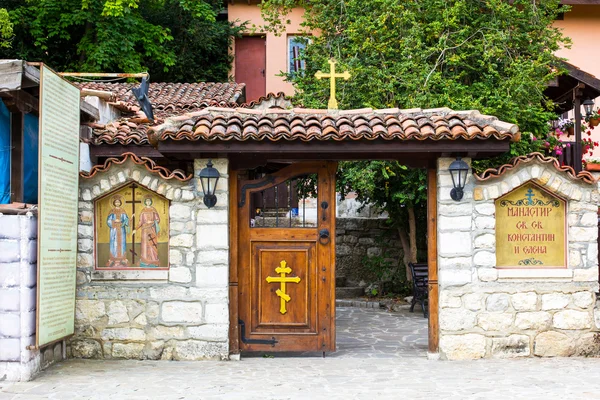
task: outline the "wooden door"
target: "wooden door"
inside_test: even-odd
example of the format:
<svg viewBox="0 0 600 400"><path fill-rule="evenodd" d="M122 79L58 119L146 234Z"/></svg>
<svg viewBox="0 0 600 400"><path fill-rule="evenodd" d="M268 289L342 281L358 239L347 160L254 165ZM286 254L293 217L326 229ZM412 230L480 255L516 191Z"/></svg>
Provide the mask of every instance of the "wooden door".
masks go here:
<svg viewBox="0 0 600 400"><path fill-rule="evenodd" d="M238 251L237 264L238 288L239 346L241 351L335 351L335 180L336 162L314 162L294 164L268 176L255 180L238 182ZM255 205L255 194L263 194L283 185L299 193L299 213L288 212L288 216L266 217L271 220L257 221L251 211Z"/></svg>
<svg viewBox="0 0 600 400"><path fill-rule="evenodd" d="M243 36L245 37L235 39L235 81L238 83L246 83L246 101L249 102L266 95L266 41L265 37L257 36Z"/></svg>

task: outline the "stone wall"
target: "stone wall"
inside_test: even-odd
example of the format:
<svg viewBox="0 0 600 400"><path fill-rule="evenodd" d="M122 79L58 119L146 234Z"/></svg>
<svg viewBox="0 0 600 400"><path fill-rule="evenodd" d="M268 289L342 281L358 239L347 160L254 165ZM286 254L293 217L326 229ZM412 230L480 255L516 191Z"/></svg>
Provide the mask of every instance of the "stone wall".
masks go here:
<svg viewBox="0 0 600 400"><path fill-rule="evenodd" d="M216 193L218 199L216 207L207 209L202 200L202 188L196 178L186 182L163 179L143 166L129 161L121 165L114 165L106 172L98 173L92 178L80 180L80 210L76 313L76 335L70 342L69 353L72 357L90 358L165 359L170 360L227 359L229 319L228 296L228 163L225 158L212 161L221 174ZM131 181L136 182L170 199L170 271L120 271L108 272L95 270L93 228L95 199ZM194 166L195 176L205 167L207 160L195 160Z"/></svg>
<svg viewBox="0 0 600 400"><path fill-rule="evenodd" d="M62 360L62 342L37 350L27 348L35 345L36 321L37 250L37 218L30 213L26 215L0 215L0 380L21 381L32 379L39 371L56 361Z"/></svg>
<svg viewBox="0 0 600 400"><path fill-rule="evenodd" d="M596 292L598 288L597 216L599 197L596 187L571 178L567 174L537 160L521 164L497 178L484 182L476 182L473 176L469 177L464 197L459 203L450 199L452 183L448 168L453 159L443 158L438 160L438 239L440 356L447 359L503 358L510 357L590 355L600 355L600 315L596 307ZM496 269L495 212L494 200L528 181L532 181L567 200L568 242L568 264L566 269Z"/></svg>
<svg viewBox="0 0 600 400"><path fill-rule="evenodd" d="M365 285L377 281L375 274L366 267L364 261L365 257L380 256L387 252L395 264L402 256L402 251L397 231L388 227L386 223L386 218L338 218L336 220L336 276L346 277L349 286L358 286L362 280Z"/></svg>

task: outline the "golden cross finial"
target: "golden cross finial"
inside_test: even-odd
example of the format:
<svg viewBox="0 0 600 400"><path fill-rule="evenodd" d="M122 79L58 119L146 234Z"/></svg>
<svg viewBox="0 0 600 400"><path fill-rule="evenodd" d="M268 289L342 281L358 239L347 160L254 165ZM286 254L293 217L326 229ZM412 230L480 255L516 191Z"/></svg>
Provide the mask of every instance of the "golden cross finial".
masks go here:
<svg viewBox="0 0 600 400"><path fill-rule="evenodd" d="M328 104L328 109L333 110L338 110L338 104L336 98L336 78L343 78L347 81L351 76L348 71L341 73L336 74L335 69L336 62L333 58L328 61L330 65L330 73L328 74L323 72L319 70L315 75L316 79L330 78L330 96Z"/></svg>
<svg viewBox="0 0 600 400"><path fill-rule="evenodd" d="M280 274L280 277L267 277L266 280L269 283L277 282L280 283L280 289L276 289L276 294L281 298L280 303L280 313L283 314L287 313L286 306L286 302L290 302L291 298L286 292L286 283L298 283L301 281L300 277L286 277L286 275L292 272L291 268L286 266L286 261L280 261L280 266L275 269L276 273Z"/></svg>

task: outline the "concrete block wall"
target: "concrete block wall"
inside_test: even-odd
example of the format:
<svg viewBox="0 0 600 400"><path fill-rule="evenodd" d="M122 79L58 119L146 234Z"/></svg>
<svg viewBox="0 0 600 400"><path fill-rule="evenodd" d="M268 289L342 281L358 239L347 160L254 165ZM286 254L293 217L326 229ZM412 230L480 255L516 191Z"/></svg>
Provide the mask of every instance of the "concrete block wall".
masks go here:
<svg viewBox="0 0 600 400"><path fill-rule="evenodd" d="M36 321L37 244L37 217L29 213L25 215L0 215L0 380L16 381L29 380L43 368L56 360L62 359L62 350L60 342L56 359L54 355L54 346L41 350L31 350L27 347L35 345Z"/></svg>
<svg viewBox="0 0 600 400"><path fill-rule="evenodd" d="M96 174L92 179L80 179L80 202L77 299L76 304L76 333L68 349L69 356L78 358L196 360L201 359L228 359L228 343L229 316L228 297L229 246L228 229L228 161L224 159L212 160L221 175L216 191L217 205L209 210L203 203L200 182L195 178L187 182L163 179L145 168L130 161L120 165L113 165L107 172ZM136 182L170 199L170 241L169 252L170 270L162 277L155 274L162 271L139 271L131 278L117 272L112 276L100 275L95 268L93 233L94 219L94 200L130 182ZM195 177L205 167L208 160L196 160L194 164Z"/></svg>
<svg viewBox="0 0 600 400"><path fill-rule="evenodd" d="M484 182L476 182L473 176L469 176L464 197L459 203L450 199L452 183L448 168L453 159L441 157L438 161L438 243L440 354L443 359L503 358L541 356L600 355L600 315L596 300L598 288L598 237L597 216L599 197L596 187L571 178L566 174L536 160L522 164L498 178ZM495 200L528 181L532 181L567 200L567 216L568 263L565 269L496 269Z"/></svg>

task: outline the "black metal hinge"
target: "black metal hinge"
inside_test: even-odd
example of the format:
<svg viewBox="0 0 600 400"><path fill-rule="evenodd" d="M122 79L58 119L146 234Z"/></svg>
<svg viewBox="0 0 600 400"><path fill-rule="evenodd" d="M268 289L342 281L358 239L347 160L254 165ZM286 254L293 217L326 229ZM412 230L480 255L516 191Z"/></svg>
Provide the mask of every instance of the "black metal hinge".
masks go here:
<svg viewBox="0 0 600 400"><path fill-rule="evenodd" d="M242 186L241 191L241 195L238 207L241 208L245 205L246 199L246 192L248 189L252 189L261 187L267 184L272 183L275 181L275 177L271 175L268 175L262 180L258 182L253 183L249 183Z"/></svg>
<svg viewBox="0 0 600 400"><path fill-rule="evenodd" d="M246 344L263 344L270 345L274 347L277 342L278 344L278 342L273 336L272 339L250 339L246 338L245 333L245 324L243 320L239 319L238 321L240 326L240 331L241 341Z"/></svg>

